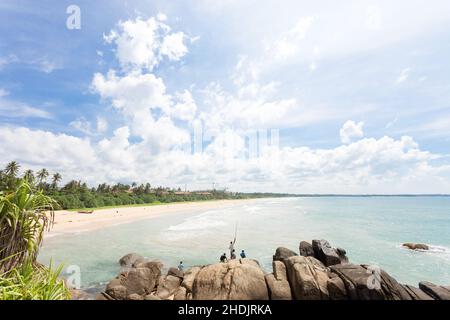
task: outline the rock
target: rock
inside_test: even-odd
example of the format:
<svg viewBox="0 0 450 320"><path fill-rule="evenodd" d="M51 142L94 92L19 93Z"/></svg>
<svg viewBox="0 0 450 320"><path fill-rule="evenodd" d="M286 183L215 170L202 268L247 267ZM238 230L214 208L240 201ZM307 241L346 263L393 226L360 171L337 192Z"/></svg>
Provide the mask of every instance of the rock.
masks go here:
<svg viewBox="0 0 450 320"><path fill-rule="evenodd" d="M429 246L425 244L406 243L404 243L403 246L408 248L412 250L429 250Z"/></svg>
<svg viewBox="0 0 450 320"><path fill-rule="evenodd" d="M273 274L275 278L275 279L280 281L285 280L287 281L287 278L286 267L284 263L280 261L273 261L272 265L273 269Z"/></svg>
<svg viewBox="0 0 450 320"><path fill-rule="evenodd" d="M163 300L157 296L153 294L148 294L150 295L146 295L144 298L144 300Z"/></svg>
<svg viewBox="0 0 450 320"><path fill-rule="evenodd" d="M275 255L273 255L273 261L285 261L283 260L293 256L297 256L297 253L289 249L282 247L280 247L276 249Z"/></svg>
<svg viewBox="0 0 450 320"><path fill-rule="evenodd" d="M314 253L313 248L311 244L305 241L301 241L299 245L299 252L301 256L305 256L305 257L309 256L313 256L314 258Z"/></svg>
<svg viewBox="0 0 450 320"><path fill-rule="evenodd" d="M165 277L165 278L158 286L157 288L156 295L162 299L167 299L175 293L180 286L182 280L180 278L170 275L169 275Z"/></svg>
<svg viewBox="0 0 450 320"><path fill-rule="evenodd" d="M161 268L162 270L163 265L161 262L157 261L144 261L146 262L141 262L136 264L135 267L138 268L147 268L154 271L156 273L161 273Z"/></svg>
<svg viewBox="0 0 450 320"><path fill-rule="evenodd" d="M128 293L127 289L125 286L118 284L120 285L108 285L107 289L106 290L106 294L116 300L126 300Z"/></svg>
<svg viewBox="0 0 450 320"><path fill-rule="evenodd" d="M314 253L314 257L322 262L325 266L329 266L343 263L347 263L349 261L345 255L345 250L340 249L339 251L336 249L332 248L328 241L324 240L312 240L312 246Z"/></svg>
<svg viewBox="0 0 450 320"><path fill-rule="evenodd" d="M129 295L135 293L142 295L147 294L153 291L156 285L158 278L160 275L160 270L145 268L135 268L125 272L121 273L119 277L122 285L126 287Z"/></svg>
<svg viewBox="0 0 450 320"><path fill-rule="evenodd" d="M448 287L439 286L429 282L420 282L419 284L419 288L429 295L435 299L440 300L450 300L450 288Z"/></svg>
<svg viewBox="0 0 450 320"><path fill-rule="evenodd" d="M189 269L184 273L184 275L183 280L181 286L185 287L188 293L192 291L193 283L195 278L197 274L201 269L201 267L193 267Z"/></svg>
<svg viewBox="0 0 450 320"><path fill-rule="evenodd" d="M287 259L284 262L286 266L289 282L294 298L298 300L329 300L329 295L327 286L328 276L326 267L318 260L313 257L294 256Z"/></svg>
<svg viewBox="0 0 450 320"><path fill-rule="evenodd" d="M381 269L377 267L373 267L365 265L343 264L330 266L331 272L335 273L344 282L347 293L347 297L351 300L411 300L411 297L405 289L394 279Z"/></svg>
<svg viewBox="0 0 450 320"><path fill-rule="evenodd" d="M409 285L403 285L403 287L411 297L412 300L434 300L433 298L420 289Z"/></svg>
<svg viewBox="0 0 450 320"><path fill-rule="evenodd" d="M82 290L76 289L71 289L70 292L72 301L73 300L95 300L95 297L91 294Z"/></svg>
<svg viewBox="0 0 450 320"><path fill-rule="evenodd" d="M187 291L185 287L180 286L175 293L174 298L174 300L186 300Z"/></svg>
<svg viewBox="0 0 450 320"><path fill-rule="evenodd" d="M291 289L288 281L286 280L277 280L274 274L266 274L265 278L267 285L270 299L273 300L291 300L292 298Z"/></svg>
<svg viewBox="0 0 450 320"><path fill-rule="evenodd" d="M343 280L333 273L329 273L329 278L327 281L327 287L329 295L330 300L347 300L347 292Z"/></svg>
<svg viewBox="0 0 450 320"><path fill-rule="evenodd" d="M135 293L130 295L127 298L127 300L144 300L144 296L143 298L142 296Z"/></svg>
<svg viewBox="0 0 450 320"><path fill-rule="evenodd" d="M179 268L173 268L173 267L168 270L168 275L170 275L180 278L182 280L184 277L184 272L178 269Z"/></svg>
<svg viewBox="0 0 450 320"><path fill-rule="evenodd" d="M102 301L109 300L114 300L113 298L103 292L96 294L94 301L95 300L104 300Z"/></svg>
<svg viewBox="0 0 450 320"><path fill-rule="evenodd" d="M134 253L129 253L121 258L119 261L120 266L124 268L131 268L136 266L137 264L142 263L146 261L145 258L138 254Z"/></svg>
<svg viewBox="0 0 450 320"><path fill-rule="evenodd" d="M220 263L206 266L201 269L197 274L194 281L192 291L192 300L268 300L268 292L263 272L257 263L248 259L241 259L239 260L232 260L226 263Z"/></svg>

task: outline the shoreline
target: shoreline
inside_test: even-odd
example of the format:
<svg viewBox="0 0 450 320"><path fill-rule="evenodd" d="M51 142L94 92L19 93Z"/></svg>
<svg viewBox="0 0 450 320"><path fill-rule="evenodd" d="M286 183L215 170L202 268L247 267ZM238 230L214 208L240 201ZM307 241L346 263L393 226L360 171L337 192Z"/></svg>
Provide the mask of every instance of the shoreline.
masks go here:
<svg viewBox="0 0 450 320"><path fill-rule="evenodd" d="M91 214L84 214L69 210L61 210L55 211L55 217L54 224L51 230L45 233L46 237L52 237L64 234L86 232L147 219L156 218L167 214L186 213L198 210L206 210L222 208L239 204L255 202L261 198L256 198L252 199L213 200L207 201L182 202L163 204L153 204L138 206L120 206L96 210Z"/></svg>

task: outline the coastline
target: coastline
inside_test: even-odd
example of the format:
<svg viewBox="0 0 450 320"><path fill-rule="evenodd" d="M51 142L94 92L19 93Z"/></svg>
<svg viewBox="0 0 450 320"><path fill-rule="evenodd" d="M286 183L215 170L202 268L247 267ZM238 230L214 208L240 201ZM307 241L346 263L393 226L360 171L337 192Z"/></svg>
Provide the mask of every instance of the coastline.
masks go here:
<svg viewBox="0 0 450 320"><path fill-rule="evenodd" d="M130 206L126 207L120 206L113 208L94 210L93 214L84 214L69 210L61 210L55 211L55 218L53 228L46 232L46 236L55 236L64 234L91 231L122 224L134 222L139 220L156 218L166 214L185 213L198 210L207 210L227 207L238 204L251 203L260 199L234 199L232 200L218 200L191 202L183 202L143 206Z"/></svg>

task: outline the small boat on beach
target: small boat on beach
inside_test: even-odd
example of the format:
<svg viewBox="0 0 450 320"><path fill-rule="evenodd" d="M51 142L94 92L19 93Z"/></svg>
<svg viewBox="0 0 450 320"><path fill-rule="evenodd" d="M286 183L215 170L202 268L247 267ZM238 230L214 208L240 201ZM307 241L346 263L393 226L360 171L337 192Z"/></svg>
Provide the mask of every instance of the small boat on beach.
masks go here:
<svg viewBox="0 0 450 320"><path fill-rule="evenodd" d="M93 214L94 210L80 210L82 211L78 211L78 213L83 214Z"/></svg>

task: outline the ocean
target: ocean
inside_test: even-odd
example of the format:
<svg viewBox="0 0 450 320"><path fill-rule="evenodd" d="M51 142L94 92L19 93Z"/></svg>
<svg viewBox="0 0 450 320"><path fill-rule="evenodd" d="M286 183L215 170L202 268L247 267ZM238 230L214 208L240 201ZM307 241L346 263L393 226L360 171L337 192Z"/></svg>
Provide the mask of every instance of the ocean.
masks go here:
<svg viewBox="0 0 450 320"><path fill-rule="evenodd" d="M162 261L166 267L177 266L181 260L187 269L189 266L216 263L223 252L228 253L228 246L237 231L236 252L244 249L248 257L258 260L265 271L271 272L272 255L277 247L283 246L298 252L299 241L326 238L332 246L346 249L350 262L379 266L402 283L415 285L424 280L443 285L450 285L450 197L439 196L395 197L334 197L311 197L260 199L212 210L202 210L192 213L180 213L109 227L99 230L49 237L45 239L39 258L42 263L64 264L65 271L72 271L74 265L80 268L82 287L87 288L101 286L117 275L120 269L118 261L125 253L136 252L148 258ZM412 251L401 247L404 242L425 243L431 245L430 251Z"/></svg>

